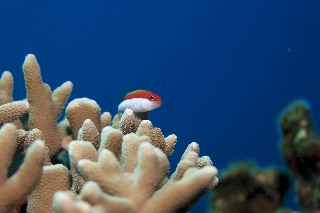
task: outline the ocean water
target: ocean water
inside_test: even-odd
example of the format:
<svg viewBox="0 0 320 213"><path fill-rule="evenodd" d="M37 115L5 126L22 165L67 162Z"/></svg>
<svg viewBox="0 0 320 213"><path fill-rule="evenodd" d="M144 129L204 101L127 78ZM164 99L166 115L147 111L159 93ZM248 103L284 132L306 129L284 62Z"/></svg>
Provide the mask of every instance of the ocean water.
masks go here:
<svg viewBox="0 0 320 213"><path fill-rule="evenodd" d="M179 137L171 163L173 171L188 143L195 141L200 144L201 155L209 155L217 168L222 172L230 163L242 160L253 160L263 167L274 166L285 168L279 152L280 136L277 125L277 117L284 107L296 99L304 99L310 103L315 122L319 126L320 120L320 0L283 0L253 1L249 0L159 1L82 1L34 1L0 1L0 71L9 70L14 74L15 82L14 98L18 100L25 97L24 83L21 68L25 55L29 53L35 54L41 67L43 78L53 89L69 79L75 84L71 98L87 97L96 100L103 111L117 112L117 107L123 95L133 90L142 88L153 91L162 97L163 105L149 114L154 126L160 127L165 135L173 133ZM192 212L206 212L208 208L208 196L204 196L193 208ZM299 209L292 190L286 201L285 206L294 209Z"/></svg>

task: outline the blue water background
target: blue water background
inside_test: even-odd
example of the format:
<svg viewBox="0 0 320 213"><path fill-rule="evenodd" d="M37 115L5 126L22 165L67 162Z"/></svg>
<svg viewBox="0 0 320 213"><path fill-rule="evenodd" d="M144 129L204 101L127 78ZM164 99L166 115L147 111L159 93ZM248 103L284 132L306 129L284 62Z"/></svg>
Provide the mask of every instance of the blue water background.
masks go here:
<svg viewBox="0 0 320 213"><path fill-rule="evenodd" d="M125 93L140 88L151 90L160 95L163 101L162 107L152 112L151 117L154 126L160 127L165 135L173 133L179 137L171 163L173 171L188 143L194 141L199 142L201 149L201 155L209 155L217 168L221 171L230 163L241 160L253 160L263 167L272 166L284 167L279 151L280 137L276 121L280 111L296 98L303 98L309 102L319 127L320 119L320 0L279 0L257 1L248 0L160 1L23 1L9 1L5 0L0 2L0 71L9 70L14 74L15 82L14 98L18 100L25 97L24 83L21 68L25 55L29 53L35 54L41 66L43 78L53 89L70 79L75 85L71 98L88 97L97 101L103 111L109 111L115 115L120 100ZM191 212L206 212L208 196L204 196L193 208ZM292 191L285 205L294 209L298 208Z"/></svg>

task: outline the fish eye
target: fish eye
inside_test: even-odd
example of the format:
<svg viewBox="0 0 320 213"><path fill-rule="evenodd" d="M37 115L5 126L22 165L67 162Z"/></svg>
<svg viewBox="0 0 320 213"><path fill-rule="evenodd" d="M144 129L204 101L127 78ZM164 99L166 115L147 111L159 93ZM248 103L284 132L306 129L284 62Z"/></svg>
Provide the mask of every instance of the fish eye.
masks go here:
<svg viewBox="0 0 320 213"><path fill-rule="evenodd" d="M151 95L149 98L149 100L153 100L155 98Z"/></svg>

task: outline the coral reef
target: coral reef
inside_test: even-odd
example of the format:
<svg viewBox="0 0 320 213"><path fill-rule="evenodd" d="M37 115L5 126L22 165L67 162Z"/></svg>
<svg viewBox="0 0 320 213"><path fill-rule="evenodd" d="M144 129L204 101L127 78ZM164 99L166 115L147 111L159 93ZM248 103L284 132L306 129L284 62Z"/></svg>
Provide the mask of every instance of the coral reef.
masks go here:
<svg viewBox="0 0 320 213"><path fill-rule="evenodd" d="M319 186L320 182L320 137L315 128L312 120L308 104L304 101L296 101L288 106L283 112L280 118L280 124L283 136L281 151L285 162L287 166L293 173L295 180L295 185L297 189L298 197L302 212L320 212L320 206Z"/></svg>
<svg viewBox="0 0 320 213"><path fill-rule="evenodd" d="M53 91L42 79L39 65L34 55L28 54L23 65L23 70L28 100L14 101L12 95L14 79L9 71L4 72L0 80L0 121L2 126L0 132L0 212L21 212L25 211L34 213L47 212L61 212L65 213L86 212L187 212L194 203L205 193L217 185L217 171L208 156L199 156L199 145L193 141L186 149L175 171L168 177L170 168L168 159L173 153L177 138L174 134L164 137L160 128L155 128L149 120L144 120L130 109L126 110L112 119L110 112L102 112L97 102L88 98L80 98L73 100L67 104L73 86L71 82L67 81ZM58 123L66 105L66 117Z"/></svg>
<svg viewBox="0 0 320 213"><path fill-rule="evenodd" d="M301 212L315 213L320 211L320 193L319 189L320 179L320 137L316 130L310 111L309 105L305 101L297 100L284 109L279 118L279 124L282 136L281 149L281 153L287 167L294 178L296 190ZM214 212L275 212L279 213L284 212L295 212L295 211L281 207L281 202L289 185L287 174L275 168L270 170L263 171L254 165L246 163L236 163L223 172L219 178L219 185L213 190L211 202L211 211Z"/></svg>
<svg viewBox="0 0 320 213"><path fill-rule="evenodd" d="M261 169L252 162L238 162L229 166L219 177L219 185L214 190L211 200L211 212L218 213L226 212L235 213L241 212L250 213L268 213L273 212L281 206L283 199L289 187L289 178L287 174L276 168Z"/></svg>

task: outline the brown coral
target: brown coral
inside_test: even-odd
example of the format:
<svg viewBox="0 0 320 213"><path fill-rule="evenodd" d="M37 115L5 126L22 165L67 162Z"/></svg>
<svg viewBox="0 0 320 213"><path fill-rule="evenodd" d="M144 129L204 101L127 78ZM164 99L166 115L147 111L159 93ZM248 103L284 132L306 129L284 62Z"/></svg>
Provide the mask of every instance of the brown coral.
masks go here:
<svg viewBox="0 0 320 213"><path fill-rule="evenodd" d="M43 166L43 175L39 182L35 188L28 196L28 204L27 211L30 212L40 213L41 212L52 212L52 200L55 193L60 190L70 190L70 180L69 173L68 169L64 166L60 164L55 165Z"/></svg>
<svg viewBox="0 0 320 213"><path fill-rule="evenodd" d="M101 130L101 111L99 106L96 102L96 101L86 98L79 98L73 100L67 105L66 110L66 115L70 123L74 136L74 138L77 138L79 129L82 127L83 123L86 119L90 119L94 124L99 133Z"/></svg>
<svg viewBox="0 0 320 213"><path fill-rule="evenodd" d="M23 65L23 70L25 81L27 94L27 98L30 105L29 114L29 119L28 121L29 129L36 128L40 129L43 133L44 137L46 143L49 148L49 156L51 157L57 152L61 145L62 136L58 134L59 132L56 123L61 114L64 107L70 95L73 86L71 82L66 82L59 87L52 93L50 87L42 81L39 65L34 55L30 54L26 56L25 61Z"/></svg>
<svg viewBox="0 0 320 213"><path fill-rule="evenodd" d="M132 133L123 136L120 131L111 127L105 127L101 136L103 138L101 146L112 148L110 150L101 148L99 150L99 158L97 162L95 158L98 153L89 142L85 142L75 141L71 142L69 151L72 161L72 165L75 169L85 180L79 199L90 204L90 210L94 212L98 205L105 211L112 212L116 212L123 208L130 212L140 212L159 211L160 205L163 212L186 212L199 197L217 184L216 171L209 157L199 157L199 146L195 143L191 143L188 147L180 162L176 171L167 182L166 176L169 171L169 163L166 154L160 149L153 145L150 138L144 135L140 136ZM65 207L64 204L60 206L58 200L69 195L65 194L60 194L55 197L54 205L56 212L63 212ZM71 196L67 200L75 207L80 203ZM87 156L87 150L91 150L93 157ZM96 183L85 183L89 181L93 181ZM87 184L93 187L90 190ZM161 148L166 149L164 144ZM116 148L121 145L122 149ZM118 205L118 209L114 207ZM74 176L79 178L79 175Z"/></svg>
<svg viewBox="0 0 320 213"><path fill-rule="evenodd" d="M45 147L42 141L37 141L33 143L28 150L23 163L15 174L9 178L7 177L8 173L8 167L10 166L14 151L16 140L16 129L14 125L10 124L5 124L0 130L0 158L0 169L0 212L8 212L21 202L31 191L36 185L41 177L42 172L42 168L44 160L44 154Z"/></svg>
<svg viewBox="0 0 320 213"><path fill-rule="evenodd" d="M12 102L13 100L13 86L14 82L13 81L13 77L11 73L12 72L6 71L4 72L3 72L1 77L0 80L0 105Z"/></svg>
<svg viewBox="0 0 320 213"><path fill-rule="evenodd" d="M125 166L121 164L113 154L113 153L106 149L100 152L98 162L87 160L80 160L78 164L78 169L86 181L95 181L93 182L87 182L84 186L82 191L78 199L80 199L90 204L92 209L99 207L105 212L133 212L177 212L182 210L204 192L217 183L216 175L217 171L213 166L206 166L200 169L195 167L188 169L180 180L170 182L167 186L163 186L161 189L157 190L161 182L165 177L169 169L169 163L166 156L161 150L144 141L139 147L137 162L134 171L124 171ZM77 206L77 201L67 194L60 194L55 197L54 205L56 212L63 212L65 206L56 201L61 200L63 196L69 197L69 205ZM130 164L131 162L125 162Z"/></svg>
<svg viewBox="0 0 320 213"><path fill-rule="evenodd" d="M219 184L213 191L211 202L211 213L222 213L226 212L235 213L241 212L252 213L267 213L276 211L280 206L289 187L289 176L284 172L275 168L262 169L253 163L251 162L240 162L230 165L228 169L223 172L219 178Z"/></svg>
<svg viewBox="0 0 320 213"><path fill-rule="evenodd" d="M19 118L23 115L27 113L29 109L29 103L24 101L16 101L8 103L7 103L0 106L0 125L6 123L11 122Z"/></svg>
<svg viewBox="0 0 320 213"><path fill-rule="evenodd" d="M317 212L320 208L319 184L320 166L320 136L315 127L308 104L305 101L299 100L290 104L283 112L280 117L280 125L283 135L281 146L281 151L285 162L295 177L295 185L297 189L299 202L301 205L302 212Z"/></svg>

